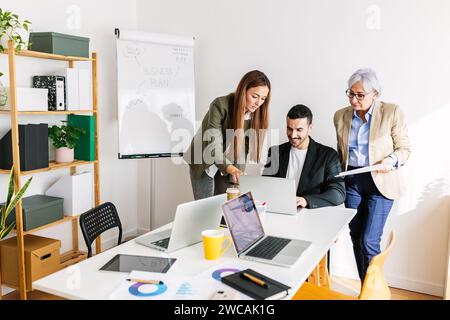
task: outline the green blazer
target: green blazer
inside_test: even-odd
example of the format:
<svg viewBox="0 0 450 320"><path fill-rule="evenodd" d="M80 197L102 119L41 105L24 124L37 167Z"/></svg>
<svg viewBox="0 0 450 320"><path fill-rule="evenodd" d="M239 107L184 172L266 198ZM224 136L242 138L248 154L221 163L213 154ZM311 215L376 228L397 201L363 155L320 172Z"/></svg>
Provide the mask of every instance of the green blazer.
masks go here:
<svg viewBox="0 0 450 320"><path fill-rule="evenodd" d="M204 117L201 126L192 140L190 146L183 156L184 160L189 164L195 178L199 178L205 170L213 164L216 165L223 175L228 175L226 171L227 165L233 165L241 170L245 170L245 163L237 163L227 157L225 151L232 141L232 137L228 132L228 140L226 130L230 128L230 123L232 114L234 99L234 93L226 96L218 97L211 103L208 111ZM245 139L245 160L248 153L248 139ZM246 131L250 126L250 120L244 121L244 130Z"/></svg>

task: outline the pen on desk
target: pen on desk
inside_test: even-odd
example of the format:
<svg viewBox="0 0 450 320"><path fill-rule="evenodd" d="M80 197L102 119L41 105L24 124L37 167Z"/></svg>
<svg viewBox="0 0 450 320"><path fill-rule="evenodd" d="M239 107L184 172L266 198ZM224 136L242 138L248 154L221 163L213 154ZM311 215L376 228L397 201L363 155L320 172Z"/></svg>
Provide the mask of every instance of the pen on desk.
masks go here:
<svg viewBox="0 0 450 320"><path fill-rule="evenodd" d="M248 273L244 272L240 273L240 276L262 287L267 288L268 286L268 284L264 281Z"/></svg>
<svg viewBox="0 0 450 320"><path fill-rule="evenodd" d="M162 282L163 281L157 280L149 280L133 279L125 279L128 281L141 283L148 284L161 284Z"/></svg>

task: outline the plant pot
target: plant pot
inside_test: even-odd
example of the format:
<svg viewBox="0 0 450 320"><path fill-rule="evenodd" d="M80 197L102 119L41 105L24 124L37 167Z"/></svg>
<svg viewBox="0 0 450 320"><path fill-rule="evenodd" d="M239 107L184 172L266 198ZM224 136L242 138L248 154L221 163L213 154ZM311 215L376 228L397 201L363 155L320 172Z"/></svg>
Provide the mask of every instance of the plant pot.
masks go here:
<svg viewBox="0 0 450 320"><path fill-rule="evenodd" d="M1 81L0 82L0 107L2 107L6 105L8 95L8 91Z"/></svg>
<svg viewBox="0 0 450 320"><path fill-rule="evenodd" d="M72 149L65 147L60 148L56 149L55 154L55 159L56 163L69 163L74 161L74 149Z"/></svg>

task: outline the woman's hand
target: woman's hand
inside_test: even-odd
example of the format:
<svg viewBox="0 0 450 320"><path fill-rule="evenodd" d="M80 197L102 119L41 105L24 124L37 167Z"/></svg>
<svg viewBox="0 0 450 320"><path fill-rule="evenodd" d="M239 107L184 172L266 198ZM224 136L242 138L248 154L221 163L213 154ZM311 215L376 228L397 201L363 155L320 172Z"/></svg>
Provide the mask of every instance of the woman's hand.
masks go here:
<svg viewBox="0 0 450 320"><path fill-rule="evenodd" d="M301 206L299 207L305 208L307 206L307 202L305 198L301 197L296 197L296 203L297 207Z"/></svg>
<svg viewBox="0 0 450 320"><path fill-rule="evenodd" d="M236 167L232 165L228 165L226 169L226 172L232 176L232 180L234 184L239 184L239 177L242 175L244 175L244 173Z"/></svg>
<svg viewBox="0 0 450 320"><path fill-rule="evenodd" d="M384 164L386 168L382 170L378 170L375 172L380 173L387 173L392 170L394 164L394 160L390 157L387 157L378 163L383 164Z"/></svg>

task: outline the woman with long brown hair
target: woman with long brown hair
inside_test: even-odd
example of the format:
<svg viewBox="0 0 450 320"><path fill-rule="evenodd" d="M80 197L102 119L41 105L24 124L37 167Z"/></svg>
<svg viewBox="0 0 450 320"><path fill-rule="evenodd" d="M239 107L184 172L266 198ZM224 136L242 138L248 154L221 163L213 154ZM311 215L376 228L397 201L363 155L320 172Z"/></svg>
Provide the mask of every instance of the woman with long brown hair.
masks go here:
<svg viewBox="0 0 450 320"><path fill-rule="evenodd" d="M253 161L259 162L265 135L265 131L268 127L268 111L270 100L271 87L269 79L262 71L254 70L245 74L238 84L236 91L227 95L214 99L203 119L201 127L192 140L190 147L184 156L190 167L191 181L195 200L223 193L231 184L239 183L239 176L244 173L247 156Z"/></svg>

